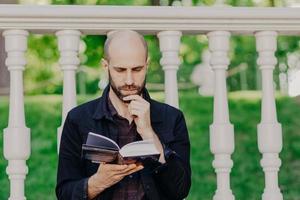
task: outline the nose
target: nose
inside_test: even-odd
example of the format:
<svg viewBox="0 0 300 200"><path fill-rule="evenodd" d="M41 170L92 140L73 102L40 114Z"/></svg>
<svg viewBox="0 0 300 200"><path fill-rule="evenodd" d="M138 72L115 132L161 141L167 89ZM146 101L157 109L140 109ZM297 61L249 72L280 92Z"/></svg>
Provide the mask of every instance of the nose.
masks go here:
<svg viewBox="0 0 300 200"><path fill-rule="evenodd" d="M126 85L132 85L133 84L133 80L132 73L129 69L127 72L126 81L125 80Z"/></svg>

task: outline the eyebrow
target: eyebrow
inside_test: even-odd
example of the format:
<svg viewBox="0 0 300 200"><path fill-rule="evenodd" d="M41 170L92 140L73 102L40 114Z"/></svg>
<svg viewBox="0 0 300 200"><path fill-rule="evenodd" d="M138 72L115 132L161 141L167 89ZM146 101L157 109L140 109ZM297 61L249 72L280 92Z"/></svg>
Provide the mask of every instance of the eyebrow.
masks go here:
<svg viewBox="0 0 300 200"><path fill-rule="evenodd" d="M127 67L117 66L112 66L112 67L120 69L127 69ZM144 65L141 65L133 67L130 69L143 68L144 66Z"/></svg>

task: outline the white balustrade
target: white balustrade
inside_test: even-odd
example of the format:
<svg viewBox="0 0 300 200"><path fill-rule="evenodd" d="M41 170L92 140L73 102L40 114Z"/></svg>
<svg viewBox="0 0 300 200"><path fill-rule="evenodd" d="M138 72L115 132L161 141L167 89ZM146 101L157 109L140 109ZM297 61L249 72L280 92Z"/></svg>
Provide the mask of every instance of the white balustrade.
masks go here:
<svg viewBox="0 0 300 200"><path fill-rule="evenodd" d="M160 63L162 66L164 71L165 77L165 102L168 104L173 106L177 108L179 107L178 96L177 73L180 63L179 55L180 40L182 33L179 31L163 31L158 33L159 42L160 50L162 53L162 57L160 61Z"/></svg>
<svg viewBox="0 0 300 200"><path fill-rule="evenodd" d="M215 194L213 198L215 200L233 200L235 199L230 188L230 172L233 165L233 161L231 159L231 155L234 150L234 130L233 125L230 124L229 117L227 94L226 81L226 71L228 67L229 63L229 59L227 55L228 54L230 33L225 31L216 31L208 33L209 44L209 48L211 52L211 60L210 64L214 72L214 79L215 83L214 94L214 99L213 122L210 128L210 150L214 155L213 166L217 175L217 189Z"/></svg>
<svg viewBox="0 0 300 200"><path fill-rule="evenodd" d="M80 31L74 30L63 30L56 32L58 39L58 44L60 55L59 63L63 72L63 91L62 114L62 118L61 125L58 129L57 133L58 149L60 142L61 134L64 122L67 114L72 108L76 106L76 71L80 62L78 55L79 49L80 35L81 35Z"/></svg>
<svg viewBox="0 0 300 200"><path fill-rule="evenodd" d="M27 48L27 40L28 32L43 34L56 33L61 56L59 62L64 75L62 117L61 126L57 131L58 147L60 142L61 131L68 111L76 105L76 71L79 64L78 56L80 35L84 34L103 35L112 30L131 29L147 35L157 34L162 57L160 61L165 74L165 102L175 107L179 107L178 97L177 72L180 64L179 53L180 41L182 34L207 34L209 39L209 48L211 52L211 65L214 72L214 101L213 122L210 127L210 149L214 156L213 166L217 175L217 187L213 200L234 200L235 198L230 188L230 173L233 163L231 156L234 150L234 129L229 120L226 80L226 73L229 63L228 55L230 32L238 35L256 33L257 50L259 54L258 62L262 73L262 102L261 121L258 127L258 146L262 156L261 165L265 173L265 189L262 196L262 200L282 200L283 197L278 186L278 174L281 161L278 155L282 148L282 139L281 126L277 121L273 82L273 70L277 60L274 54L276 50L276 35L298 35L300 31L300 8L245 8L223 7L195 7L167 6L158 8L154 6L141 7L129 6L40 6L0 5L0 28L5 38L5 49L7 53L6 64L10 73L10 98L8 127L4 131L4 156L8 161L7 172L10 182L10 200L25 200L24 183L28 170L26 162L30 155L30 132L25 123L23 88L23 72L26 62L24 54Z"/></svg>
<svg viewBox="0 0 300 200"><path fill-rule="evenodd" d="M30 155L30 129L26 127L25 121L23 87L23 73L26 64L25 53L27 49L27 42L28 32L24 30L7 30L2 33L5 39L5 50L7 53L6 64L10 74L10 89L9 112L9 118L8 127L4 131L4 156L8 161L8 165L6 169L10 182L10 195L9 200L25 200L24 187L24 183L28 169L26 162Z"/></svg>
<svg viewBox="0 0 300 200"><path fill-rule="evenodd" d="M265 188L262 197L263 200L282 200L283 197L278 186L278 173L281 162L279 155L282 148L282 133L281 124L277 122L277 117L275 101L274 94L273 75L273 71L276 64L277 60L274 54L277 48L277 32L271 31L263 31L255 33L256 41L256 48L259 54L257 62L261 71L262 77L262 96L261 117L261 121L257 128L258 128L258 146L259 150L262 154L261 166L262 166L265 173Z"/></svg>

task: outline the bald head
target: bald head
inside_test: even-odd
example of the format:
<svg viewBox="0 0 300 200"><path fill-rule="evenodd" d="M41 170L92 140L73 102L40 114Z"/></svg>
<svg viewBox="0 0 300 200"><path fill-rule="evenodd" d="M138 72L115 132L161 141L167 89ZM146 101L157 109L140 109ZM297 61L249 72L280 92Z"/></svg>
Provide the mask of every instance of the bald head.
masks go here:
<svg viewBox="0 0 300 200"><path fill-rule="evenodd" d="M115 31L108 35L104 46L104 58L108 61L110 61L113 56L117 56L121 54L129 54L127 55L139 53L140 54L147 60L148 54L148 47L146 42L143 36L136 32L131 30L122 30L118 31Z"/></svg>
<svg viewBox="0 0 300 200"><path fill-rule="evenodd" d="M141 35L134 31L126 30L116 31L109 34L105 43L104 52L105 59L102 59L102 65L106 71L109 78L110 88L110 98L118 97L118 99L125 103L129 103L123 100L124 97L132 95L141 95L142 91L145 86L146 75L148 66L147 53L148 55L147 44L144 39Z"/></svg>

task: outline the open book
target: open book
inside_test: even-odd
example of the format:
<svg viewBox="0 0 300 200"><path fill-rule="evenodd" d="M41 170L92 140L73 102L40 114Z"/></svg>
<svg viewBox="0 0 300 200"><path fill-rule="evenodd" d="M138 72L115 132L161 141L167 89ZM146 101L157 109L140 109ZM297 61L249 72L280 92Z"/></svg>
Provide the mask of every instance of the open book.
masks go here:
<svg viewBox="0 0 300 200"><path fill-rule="evenodd" d="M82 149L82 155L83 157L96 163L104 162L109 163L125 164L134 163L143 163L148 160L157 161L160 155L159 151L156 148L153 140L143 140L130 143L125 145L121 149L114 141L109 138L95 133L89 132L86 143L87 144L83 144Z"/></svg>

